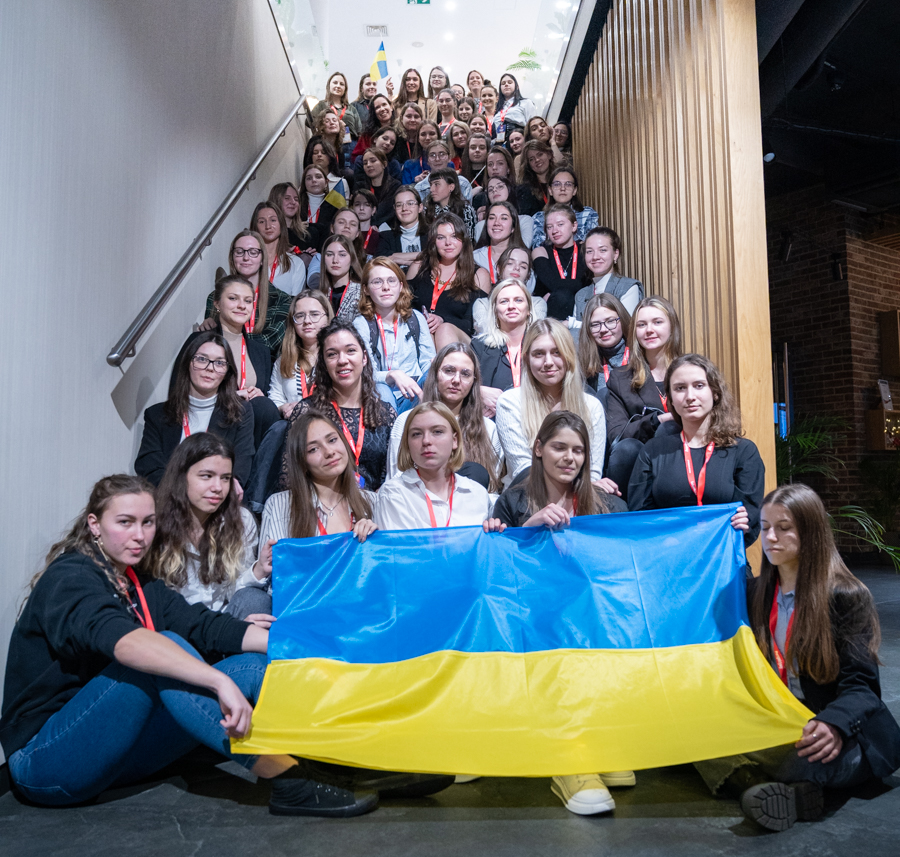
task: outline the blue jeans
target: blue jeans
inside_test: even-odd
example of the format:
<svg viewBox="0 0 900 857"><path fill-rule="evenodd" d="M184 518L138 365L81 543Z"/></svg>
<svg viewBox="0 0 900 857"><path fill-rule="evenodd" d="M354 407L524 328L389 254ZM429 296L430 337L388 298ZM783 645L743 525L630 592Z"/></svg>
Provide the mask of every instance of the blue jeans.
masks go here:
<svg viewBox="0 0 900 857"><path fill-rule="evenodd" d="M202 743L250 770L259 756L231 755L229 740L220 722L222 714L215 694L177 680L151 675L113 662L77 692L68 703L51 717L25 747L12 754L8 761L12 779L24 797L38 804L60 806L75 804L95 797L108 787L134 782L155 773ZM214 668L230 676L247 699L256 703L267 663L263 654L243 654L222 660ZM186 651L201 660L198 652L175 633L163 632Z"/></svg>

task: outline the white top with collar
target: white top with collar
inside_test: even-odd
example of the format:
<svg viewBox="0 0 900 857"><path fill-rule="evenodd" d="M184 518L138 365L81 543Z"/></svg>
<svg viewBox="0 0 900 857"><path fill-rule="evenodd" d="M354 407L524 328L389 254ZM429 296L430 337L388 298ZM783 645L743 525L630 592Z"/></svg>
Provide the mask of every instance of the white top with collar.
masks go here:
<svg viewBox="0 0 900 857"><path fill-rule="evenodd" d="M428 491L415 469L410 469L387 481L378 492L374 520L380 530L398 530L431 529L431 523L426 496L430 497L436 521L438 527L480 526L491 514L493 503L486 489L472 480L456 474L453 495L453 506L451 515L448 501L440 498Z"/></svg>

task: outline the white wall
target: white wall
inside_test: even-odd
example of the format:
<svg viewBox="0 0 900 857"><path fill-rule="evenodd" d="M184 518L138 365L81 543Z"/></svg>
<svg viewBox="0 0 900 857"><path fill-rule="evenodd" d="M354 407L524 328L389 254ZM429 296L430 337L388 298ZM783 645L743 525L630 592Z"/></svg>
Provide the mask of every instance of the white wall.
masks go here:
<svg viewBox="0 0 900 857"><path fill-rule="evenodd" d="M4 322L0 343L5 405L0 412L0 483L4 490L0 528L0 669L27 579L38 569L45 550L85 503L90 486L102 475L132 468L137 415L161 395L173 355L201 313L217 266L225 266L230 239L249 222L252 208L274 182L297 178L300 129L292 125L177 296L123 372L105 364L106 354L199 232L298 96L267 0L112 0L4 0L0 14L0 281Z"/></svg>

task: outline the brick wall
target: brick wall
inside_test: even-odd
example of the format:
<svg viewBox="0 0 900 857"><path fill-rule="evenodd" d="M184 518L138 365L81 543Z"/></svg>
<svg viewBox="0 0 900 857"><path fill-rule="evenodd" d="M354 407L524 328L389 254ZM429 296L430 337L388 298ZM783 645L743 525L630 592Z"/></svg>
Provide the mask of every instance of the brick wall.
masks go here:
<svg viewBox="0 0 900 857"><path fill-rule="evenodd" d="M850 427L845 440L835 451L848 464L837 483L812 475L802 478L819 491L829 508L851 503L865 505L869 496L859 470L859 460L869 454L865 442L865 412L878 402L876 380L882 376L878 312L900 308L900 253L865 240L877 232L900 225L900 215L867 216L832 202L824 186L776 197L767 202L767 230L772 342L776 349L786 342L789 348L795 415L822 414L843 418ZM793 232L793 247L788 263L780 261L784 232ZM835 281L832 255L837 253L843 268L843 280ZM900 378L889 378L896 400L900 399Z"/></svg>

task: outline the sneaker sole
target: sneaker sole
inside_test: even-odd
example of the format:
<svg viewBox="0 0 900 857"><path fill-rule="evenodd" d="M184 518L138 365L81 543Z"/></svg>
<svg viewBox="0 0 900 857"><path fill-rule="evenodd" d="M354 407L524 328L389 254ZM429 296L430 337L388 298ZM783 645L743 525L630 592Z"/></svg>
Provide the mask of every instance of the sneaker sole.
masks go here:
<svg viewBox="0 0 900 857"><path fill-rule="evenodd" d="M779 832L791 828L796 821L811 821L821 817L824 807L824 801L821 789L812 783L803 782L791 785L779 783L768 783L748 789L741 798L741 807L747 817L766 829Z"/></svg>
<svg viewBox="0 0 900 857"><path fill-rule="evenodd" d="M611 797L608 801L598 802L591 802L584 800L579 800L577 794L567 799L562 790L557 786L555 782L551 782L551 790L563 803L566 809L574 814L586 816L609 812L615 809L615 802Z"/></svg>
<svg viewBox="0 0 900 857"><path fill-rule="evenodd" d="M348 818L362 815L372 811L377 808L379 800L377 792L368 794L360 795L353 806L346 806L329 808L317 807L296 807L269 803L269 813L278 816L309 816L331 818Z"/></svg>
<svg viewBox="0 0 900 857"><path fill-rule="evenodd" d="M599 773L600 778L607 787L632 787L636 785L636 777L634 772L622 772L613 774L607 773Z"/></svg>

